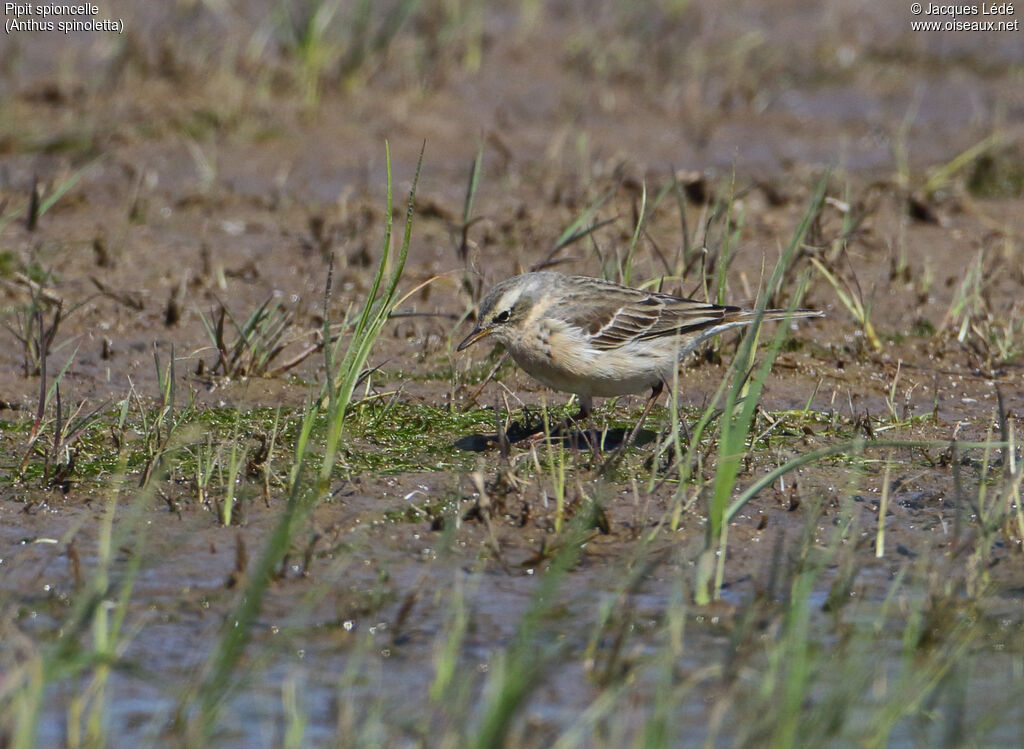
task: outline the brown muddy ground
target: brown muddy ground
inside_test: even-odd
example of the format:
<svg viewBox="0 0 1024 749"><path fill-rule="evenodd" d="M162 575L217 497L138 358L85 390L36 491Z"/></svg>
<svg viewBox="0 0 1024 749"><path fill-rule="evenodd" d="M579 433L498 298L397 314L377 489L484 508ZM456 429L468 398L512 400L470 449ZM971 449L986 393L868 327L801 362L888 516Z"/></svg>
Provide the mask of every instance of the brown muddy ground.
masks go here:
<svg viewBox="0 0 1024 749"><path fill-rule="evenodd" d="M61 386L64 400L112 409L132 389L149 404L158 402L155 351L164 365L174 353L180 393L194 389L200 408L283 407L293 420L325 374L318 355L280 377L230 380L208 374L216 358L201 318L221 303L240 318L271 297L293 313L294 353L310 343L321 322L328 255L335 257L332 317L339 319L366 294L384 231L384 140L391 144L398 230L418 154L424 151L404 291L435 278L404 301L370 356L370 392L417 406L512 408L565 401L507 366L481 390L480 379L497 357L480 347L455 355L474 299L464 284L488 286L545 258L558 235L601 194L614 193L593 218L613 222L556 254L562 271L596 275L628 245L644 184L649 204L676 171L695 181L684 204L690 237L714 250L725 241L720 222L703 231L713 201L735 185L734 215L743 217L728 275L729 300L749 304L799 223L818 179L830 168L828 202L791 277L810 278L803 304L829 314L797 326L761 398L760 430L807 403L819 418L809 429L787 416L744 469L741 486L788 458L859 432L870 439L983 440L1004 420L1020 434L1024 412L1021 213L1024 47L1020 33L914 33L906 7L889 3L698 4L679 11L559 2L473 7L441 23L442 4L425 3L391 45L344 75L328 65L316 106L301 97L301 66L281 42L248 57L253 39L281 34L260 6L127 4L124 36L8 35L0 47L0 197L11 220L0 233L5 321L31 297L21 274L34 276L69 309L48 364L52 375L76 352ZM464 596L471 619L460 655L480 686L495 652L509 646L555 538L550 480L541 474L508 495L490 530L471 516L442 530L428 519L405 520L411 505L453 504L461 518L479 498L470 473L496 481L506 458L453 448L456 439L493 432L497 418L437 439L442 451L407 455L417 469L355 470L303 528L265 604L247 659L252 679L235 693L218 729L220 745L270 745L282 736L282 685L298 683L306 702L308 743L323 744L380 711L387 745L430 745L430 725L391 712L396 705L425 703L454 594ZM676 669L690 675L725 656L738 609L776 584L779 550L809 527L824 545L844 497L855 494L859 536L848 552L858 570L850 596L881 601L892 578L917 559L945 560L950 580L972 581L979 573L950 551L974 532L960 527L953 473L940 448L869 453L869 461L819 463L761 493L733 523L721 603L688 609L687 650ZM107 697L110 737L160 737L220 632L246 570L280 513L281 496L247 502L242 525L224 529L182 475L136 505L124 497L116 519L132 532L117 541L116 575L140 560L129 617L131 632ZM517 745L547 745L591 703L598 687L584 658L591 622L634 565L651 566L628 592L639 695L623 726L641 725L656 684L643 657L681 579L688 597L705 537L703 499L686 510L679 531L637 544L663 520L676 486L646 489L648 442L614 481L597 480L586 455L573 457L570 496L597 496L607 514L608 534L594 534L568 578L558 631L569 657L545 676L514 728ZM66 493L16 479L41 380L24 374L21 348L8 332L0 356L3 485L0 489L0 580L7 624L23 637L7 653L48 638L92 565L106 502L104 475L76 477ZM633 280L656 279L677 266L683 244L678 203L671 194L652 211L634 260ZM1020 628L1020 544L1005 542L992 552L985 606L1010 632ZM734 344L725 340L719 361L688 361L680 404L693 420L727 371ZM816 253L867 304L882 345L878 351L808 258ZM63 744L74 680L53 687L40 727L41 745ZM461 216L469 169L479 146L484 156L467 259L459 258ZM886 556L876 560L873 545L884 458L895 460ZM44 196L80 170L80 179L29 230L23 218L34 179ZM712 687L676 719L694 743L711 733ZM598 425L629 426L643 401L636 396L599 412ZM983 288L967 322L955 303L974 262ZM351 450L371 453L396 424L353 430ZM699 263L666 289L701 295ZM844 256L835 252L845 217L857 219ZM815 594L819 606L843 571L836 564ZM995 139L944 173L936 171L988 137ZM345 680L357 653L368 676ZM528 448L512 447L513 466L530 462ZM271 459L286 474L291 445ZM665 429L667 413L658 411L651 428Z"/></svg>

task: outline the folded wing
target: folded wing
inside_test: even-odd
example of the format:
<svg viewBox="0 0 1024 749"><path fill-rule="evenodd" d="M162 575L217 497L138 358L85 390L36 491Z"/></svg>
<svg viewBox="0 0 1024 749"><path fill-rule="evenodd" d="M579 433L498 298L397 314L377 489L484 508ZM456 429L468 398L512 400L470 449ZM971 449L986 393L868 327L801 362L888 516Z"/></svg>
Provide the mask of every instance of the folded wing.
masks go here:
<svg viewBox="0 0 1024 749"><path fill-rule="evenodd" d="M741 310L737 307L715 305L656 293L646 295L635 293L631 294L622 293L617 305L609 304L610 299L606 298L602 303L580 311L580 318L577 323L588 335L590 344L596 349L607 350L620 347L632 340L674 335L698 331L721 325Z"/></svg>

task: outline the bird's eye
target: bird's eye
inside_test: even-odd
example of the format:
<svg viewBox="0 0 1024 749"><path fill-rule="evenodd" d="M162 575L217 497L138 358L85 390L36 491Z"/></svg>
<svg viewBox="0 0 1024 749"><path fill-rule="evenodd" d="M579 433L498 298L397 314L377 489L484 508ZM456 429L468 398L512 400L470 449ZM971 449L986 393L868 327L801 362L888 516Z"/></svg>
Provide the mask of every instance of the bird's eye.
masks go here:
<svg viewBox="0 0 1024 749"><path fill-rule="evenodd" d="M505 310L500 313L494 318L494 322L499 323L504 323L508 321L511 314L511 310Z"/></svg>

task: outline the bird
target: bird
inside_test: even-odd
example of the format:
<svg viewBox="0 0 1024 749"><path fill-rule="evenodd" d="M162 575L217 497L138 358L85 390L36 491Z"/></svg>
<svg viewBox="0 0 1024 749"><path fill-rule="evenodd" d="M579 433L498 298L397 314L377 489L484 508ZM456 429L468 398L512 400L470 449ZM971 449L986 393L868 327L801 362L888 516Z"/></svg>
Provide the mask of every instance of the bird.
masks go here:
<svg viewBox="0 0 1024 749"><path fill-rule="evenodd" d="M456 347L459 352L488 336L502 344L520 368L538 381L556 390L577 395L580 408L575 420L583 420L592 414L594 397L612 397L652 390L639 421L627 441L632 441L656 401L671 381L681 360L705 340L720 333L756 322L822 316L820 311L770 309L762 312L729 305L719 305L662 293L638 289L597 278L546 271L519 274L495 285L482 299L473 331Z"/></svg>

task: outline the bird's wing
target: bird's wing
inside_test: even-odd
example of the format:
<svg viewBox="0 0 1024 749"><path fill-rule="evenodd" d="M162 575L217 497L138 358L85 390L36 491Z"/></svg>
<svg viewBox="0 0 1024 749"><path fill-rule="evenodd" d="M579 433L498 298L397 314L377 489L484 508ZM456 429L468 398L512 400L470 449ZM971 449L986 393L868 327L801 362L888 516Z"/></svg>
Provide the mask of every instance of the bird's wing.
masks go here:
<svg viewBox="0 0 1024 749"><path fill-rule="evenodd" d="M584 330L591 345L601 351L620 347L632 340L687 333L720 325L731 313L740 312L739 308L714 305L657 293L647 294L633 290L610 287L602 298L587 304L576 304L576 319L571 321Z"/></svg>

